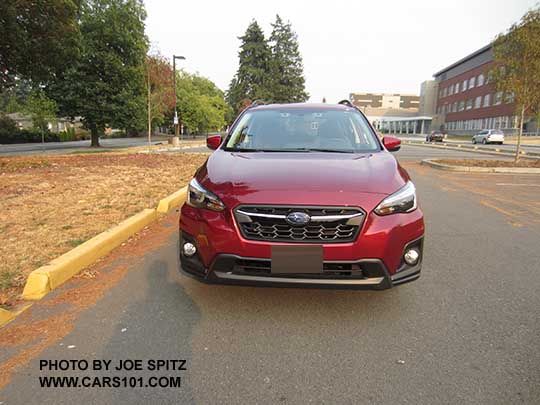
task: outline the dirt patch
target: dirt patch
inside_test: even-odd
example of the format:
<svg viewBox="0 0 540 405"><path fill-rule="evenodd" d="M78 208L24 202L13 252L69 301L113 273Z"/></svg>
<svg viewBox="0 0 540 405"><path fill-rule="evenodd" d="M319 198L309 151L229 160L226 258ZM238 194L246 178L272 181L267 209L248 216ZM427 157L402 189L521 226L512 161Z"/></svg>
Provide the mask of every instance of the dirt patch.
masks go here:
<svg viewBox="0 0 540 405"><path fill-rule="evenodd" d="M540 160L529 160L523 159L517 162L509 160L488 160L466 159L437 159L432 161L434 162L448 165L468 167L507 167L536 168L540 168Z"/></svg>
<svg viewBox="0 0 540 405"><path fill-rule="evenodd" d="M155 207L158 200L176 191L186 184L208 155L203 154L108 154L98 154L36 157L18 157L0 158L0 271L0 305L7 308L15 304L24 284L28 273L121 221L145 208Z"/></svg>

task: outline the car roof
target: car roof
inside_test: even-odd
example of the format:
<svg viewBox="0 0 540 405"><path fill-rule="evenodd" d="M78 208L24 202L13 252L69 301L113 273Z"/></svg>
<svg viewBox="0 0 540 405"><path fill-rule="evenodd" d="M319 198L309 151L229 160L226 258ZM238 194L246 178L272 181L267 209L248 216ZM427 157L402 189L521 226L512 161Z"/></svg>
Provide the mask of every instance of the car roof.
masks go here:
<svg viewBox="0 0 540 405"><path fill-rule="evenodd" d="M345 111L354 109L356 108L341 104L317 103L286 103L284 104L273 104L261 105L254 107L250 108L250 110L289 110L293 109L304 110L306 109L311 110L341 110Z"/></svg>

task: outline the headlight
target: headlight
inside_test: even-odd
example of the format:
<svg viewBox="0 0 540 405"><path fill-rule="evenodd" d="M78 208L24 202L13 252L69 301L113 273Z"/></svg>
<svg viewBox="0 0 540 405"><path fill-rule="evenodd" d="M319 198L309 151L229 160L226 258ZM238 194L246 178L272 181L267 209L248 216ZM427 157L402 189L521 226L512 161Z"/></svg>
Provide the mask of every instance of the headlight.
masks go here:
<svg viewBox="0 0 540 405"><path fill-rule="evenodd" d="M415 185L409 180L406 185L396 192L386 198L375 208L374 212L379 215L387 215L397 213L405 213L413 211L417 208Z"/></svg>
<svg viewBox="0 0 540 405"><path fill-rule="evenodd" d="M225 206L216 195L205 189L204 189L195 178L190 181L188 188L187 200L187 204L193 207L198 208L203 208L215 211L223 211L225 208Z"/></svg>

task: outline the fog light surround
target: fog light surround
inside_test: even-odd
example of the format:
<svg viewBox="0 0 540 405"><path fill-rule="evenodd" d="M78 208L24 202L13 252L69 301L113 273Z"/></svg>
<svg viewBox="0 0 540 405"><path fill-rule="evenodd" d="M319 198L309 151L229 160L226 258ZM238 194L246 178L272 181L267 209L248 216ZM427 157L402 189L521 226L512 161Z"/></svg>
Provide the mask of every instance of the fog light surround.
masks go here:
<svg viewBox="0 0 540 405"><path fill-rule="evenodd" d="M403 257L405 262L409 265L413 265L417 264L420 257L420 254L418 250L414 248L410 249L408 249L405 253Z"/></svg>
<svg viewBox="0 0 540 405"><path fill-rule="evenodd" d="M183 253L186 257L190 257L194 255L197 251L196 246L189 242L185 242L182 248Z"/></svg>

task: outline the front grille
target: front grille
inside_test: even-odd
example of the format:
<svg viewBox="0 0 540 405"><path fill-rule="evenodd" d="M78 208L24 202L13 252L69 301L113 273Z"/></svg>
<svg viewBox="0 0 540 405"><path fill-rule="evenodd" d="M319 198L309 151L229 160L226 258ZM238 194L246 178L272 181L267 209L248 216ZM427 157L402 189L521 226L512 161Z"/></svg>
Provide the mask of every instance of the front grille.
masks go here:
<svg viewBox="0 0 540 405"><path fill-rule="evenodd" d="M257 206L240 206L234 211L237 222L244 238L251 240L281 242L322 243L343 243L355 240L365 216L364 212L360 208L342 207L317 207L295 206ZM309 215L310 219L308 223L302 225L292 224L287 220L287 215L294 212L298 212Z"/></svg>

